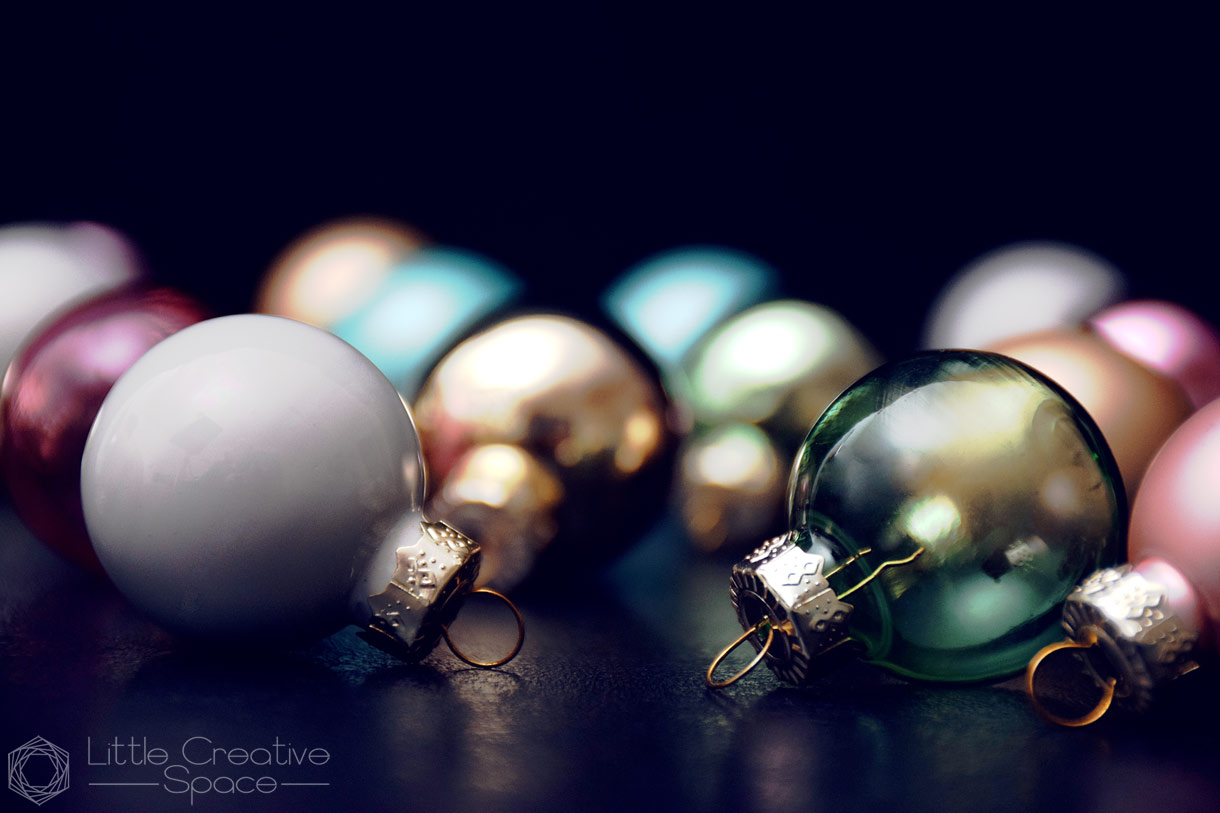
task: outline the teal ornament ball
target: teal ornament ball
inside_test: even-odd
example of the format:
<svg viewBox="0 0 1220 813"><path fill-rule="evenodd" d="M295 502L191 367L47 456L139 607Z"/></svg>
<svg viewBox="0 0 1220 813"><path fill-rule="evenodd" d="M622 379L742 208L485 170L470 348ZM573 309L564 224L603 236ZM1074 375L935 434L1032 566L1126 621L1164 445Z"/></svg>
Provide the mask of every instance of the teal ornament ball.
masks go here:
<svg viewBox="0 0 1220 813"><path fill-rule="evenodd" d="M1019 672L1040 648L1062 637L1058 625L1061 602L1085 574L1118 560L1125 548L1126 505L1119 472L1099 429L1073 398L1041 374L1005 356L983 352L939 350L881 366L839 395L813 426L797 454L789 486L789 532L767 543L732 569L731 595L743 628L758 630L750 639L779 677L798 684L809 681L817 655L850 642L864 659L908 677L936 681L993 680Z"/></svg>

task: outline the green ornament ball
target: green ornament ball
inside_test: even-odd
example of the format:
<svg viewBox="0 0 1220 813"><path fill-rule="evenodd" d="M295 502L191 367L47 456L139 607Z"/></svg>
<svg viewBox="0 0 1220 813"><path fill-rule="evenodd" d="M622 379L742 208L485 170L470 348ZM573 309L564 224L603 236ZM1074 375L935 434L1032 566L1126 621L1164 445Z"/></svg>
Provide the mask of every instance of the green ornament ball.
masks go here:
<svg viewBox="0 0 1220 813"><path fill-rule="evenodd" d="M1099 429L1074 399L1049 379L1013 359L982 351L937 351L881 366L844 391L814 424L796 456L789 488L789 533L768 543L734 568L730 590L743 628L775 629L765 660L779 676L797 684L809 680L817 655L852 640L864 659L908 677L937 681L975 681L1001 678L1019 672L1039 649L1063 636L1058 627L1061 602L1085 574L1118 561L1125 549L1126 506L1119 471ZM762 649L762 632L750 640Z"/></svg>

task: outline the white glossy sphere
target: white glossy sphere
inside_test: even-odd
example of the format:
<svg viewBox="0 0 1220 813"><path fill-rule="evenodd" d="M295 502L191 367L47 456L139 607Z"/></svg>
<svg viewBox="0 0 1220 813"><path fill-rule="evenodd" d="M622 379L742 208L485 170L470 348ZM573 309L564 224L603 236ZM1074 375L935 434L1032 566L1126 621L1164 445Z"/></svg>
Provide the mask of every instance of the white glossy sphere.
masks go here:
<svg viewBox="0 0 1220 813"><path fill-rule="evenodd" d="M925 347L982 349L997 341L1055 327L1075 326L1101 309L1122 299L1126 283L1118 269L1090 252L1071 245L1049 242L1026 242L1003 247L974 260L951 279L932 306L925 328Z"/></svg>
<svg viewBox="0 0 1220 813"><path fill-rule="evenodd" d="M165 626L192 636L216 639L302 640L330 633L349 619L348 597L367 574L370 559L400 521L416 522L424 488L419 441L409 412L388 380L350 345L317 328L276 316L242 315L209 320L184 329L151 349L118 381L105 400L87 442L82 465L82 498L89 532L101 562L119 589L137 606Z"/></svg>
<svg viewBox="0 0 1220 813"><path fill-rule="evenodd" d="M0 227L0 378L17 351L40 322L69 305L122 284L138 276L138 263L134 251L122 237L106 227L84 222L65 226L48 224L20 224Z"/></svg>

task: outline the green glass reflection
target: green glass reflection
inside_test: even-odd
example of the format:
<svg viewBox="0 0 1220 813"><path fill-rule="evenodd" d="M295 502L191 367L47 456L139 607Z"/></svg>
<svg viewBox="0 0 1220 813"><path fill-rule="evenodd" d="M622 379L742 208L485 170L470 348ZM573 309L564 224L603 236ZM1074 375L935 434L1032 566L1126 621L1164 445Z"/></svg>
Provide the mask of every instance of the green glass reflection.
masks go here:
<svg viewBox="0 0 1220 813"><path fill-rule="evenodd" d="M851 630L868 660L910 677L946 681L993 679L1020 671L1039 648L1062 637L1058 627L1060 603L1086 573L1117 561L1125 547L1125 501L1117 468L1100 432L1082 408L1059 387L1022 364L997 354L942 350L877 368L832 403L810 432L797 456L789 489L790 523L804 549L827 556L826 571L842 561L849 563L829 581L840 596L885 563L922 551L911 563L889 567L852 596Z"/></svg>

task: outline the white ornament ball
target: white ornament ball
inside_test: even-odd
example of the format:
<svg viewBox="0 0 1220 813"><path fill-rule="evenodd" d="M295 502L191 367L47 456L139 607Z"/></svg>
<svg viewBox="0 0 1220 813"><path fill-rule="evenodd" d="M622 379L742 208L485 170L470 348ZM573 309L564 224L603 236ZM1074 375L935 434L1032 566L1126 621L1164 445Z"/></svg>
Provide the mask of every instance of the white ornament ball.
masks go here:
<svg viewBox="0 0 1220 813"><path fill-rule="evenodd" d="M82 497L89 533L106 572L130 601L162 625L188 636L233 641L260 639L304 640L328 634L352 619L353 608L388 582L394 567L393 538L397 529L418 529L423 492L423 473L418 437L409 411L387 379L351 346L320 329L279 317L243 314L208 320L182 330L155 346L121 377L104 402L89 437L82 464Z"/></svg>

